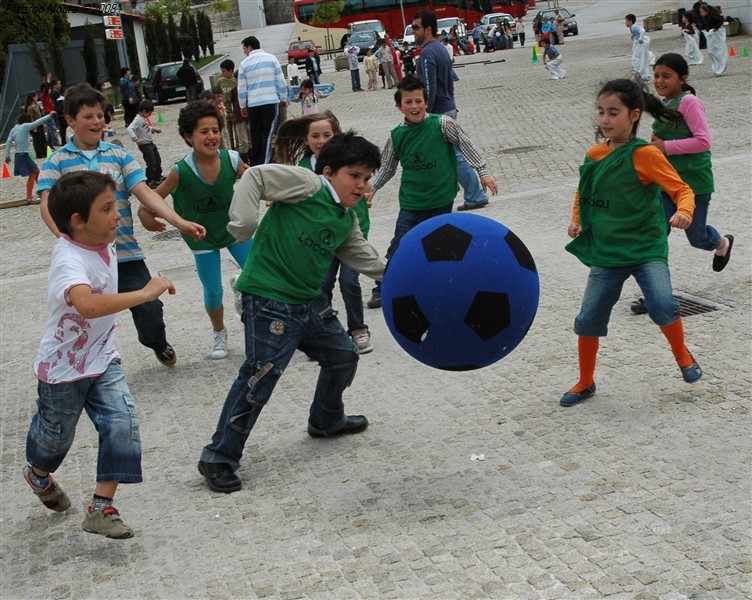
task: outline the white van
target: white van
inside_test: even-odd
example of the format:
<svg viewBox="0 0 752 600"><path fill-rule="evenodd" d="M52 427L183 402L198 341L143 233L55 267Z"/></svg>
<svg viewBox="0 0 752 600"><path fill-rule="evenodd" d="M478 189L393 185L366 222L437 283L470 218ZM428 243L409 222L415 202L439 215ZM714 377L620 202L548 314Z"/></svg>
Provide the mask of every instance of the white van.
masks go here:
<svg viewBox="0 0 752 600"><path fill-rule="evenodd" d="M386 34L385 28L380 20L367 20L363 21L356 21L349 24L349 34L351 35L356 32L361 31L375 31L380 38L385 38Z"/></svg>

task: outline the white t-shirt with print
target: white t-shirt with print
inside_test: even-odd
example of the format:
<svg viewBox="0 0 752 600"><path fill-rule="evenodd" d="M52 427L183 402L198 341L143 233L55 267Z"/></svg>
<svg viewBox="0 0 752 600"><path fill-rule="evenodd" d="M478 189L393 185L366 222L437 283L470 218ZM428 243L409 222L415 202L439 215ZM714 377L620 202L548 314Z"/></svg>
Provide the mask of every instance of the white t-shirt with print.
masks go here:
<svg viewBox="0 0 752 600"><path fill-rule="evenodd" d="M35 363L35 372L39 380L52 384L71 382L80 379L99 376L106 370L110 362L119 357L115 344L116 314L90 319L83 318L70 302L69 291L77 285L88 285L94 294L115 294L118 290L117 267L115 251L111 245L92 247L79 244L63 235L54 246L48 278L48 302L49 316Z"/></svg>

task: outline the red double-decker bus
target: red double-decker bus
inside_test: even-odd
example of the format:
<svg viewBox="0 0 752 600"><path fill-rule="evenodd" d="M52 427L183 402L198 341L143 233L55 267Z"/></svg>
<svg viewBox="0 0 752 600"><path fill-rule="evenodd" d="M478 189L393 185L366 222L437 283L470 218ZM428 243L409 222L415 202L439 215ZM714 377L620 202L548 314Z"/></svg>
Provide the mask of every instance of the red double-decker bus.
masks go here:
<svg viewBox="0 0 752 600"><path fill-rule="evenodd" d="M349 32L350 23L360 21L379 20L392 38L398 40L402 38L406 25L410 24L416 12L425 9L432 10L438 18L459 17L468 26L468 33L484 14L504 12L516 17L526 15L528 7L535 6L535 0L346 0L340 19L328 26L312 24L316 4L327 0L294 0L294 11L297 34L301 40L313 40L316 45L328 50L340 48Z"/></svg>

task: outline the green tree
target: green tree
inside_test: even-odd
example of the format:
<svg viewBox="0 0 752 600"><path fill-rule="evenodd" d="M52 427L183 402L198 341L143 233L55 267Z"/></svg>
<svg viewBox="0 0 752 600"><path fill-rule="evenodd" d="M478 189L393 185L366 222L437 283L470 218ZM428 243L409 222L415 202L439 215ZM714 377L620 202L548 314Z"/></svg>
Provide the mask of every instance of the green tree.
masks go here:
<svg viewBox="0 0 752 600"><path fill-rule="evenodd" d="M190 14L188 19L189 25L189 31L191 39L192 45L192 54L195 61L198 61L200 58L200 51L199 34L196 20L193 14Z"/></svg>
<svg viewBox="0 0 752 600"><path fill-rule="evenodd" d="M173 14L181 14L189 11L191 6L191 0L154 0L147 3L144 12L145 16L156 20L158 18L163 21Z"/></svg>
<svg viewBox="0 0 752 600"><path fill-rule="evenodd" d="M206 30L207 42L209 49L209 54L213 56L215 52L214 47L214 37L211 20L206 16Z"/></svg>
<svg viewBox="0 0 752 600"><path fill-rule="evenodd" d="M106 76L107 80L110 84L115 95L116 103L119 96L120 65L117 47L117 42L114 40L110 40L104 39L104 61L106 72Z"/></svg>
<svg viewBox="0 0 752 600"><path fill-rule="evenodd" d="M94 35L93 27L87 23L84 28L84 40L83 49L81 52L85 66L86 80L92 87L96 87L99 80L98 67L98 59Z"/></svg>
<svg viewBox="0 0 752 600"><path fill-rule="evenodd" d="M211 5L213 10L220 15L220 33L225 36L226 30L224 24L225 15L229 12L230 8L229 2L226 0L214 0ZM209 25L208 29L211 29L211 22L207 15L207 20L209 21Z"/></svg>
<svg viewBox="0 0 752 600"><path fill-rule="evenodd" d="M177 61L181 60L181 47L177 27L172 14L168 14L167 31L167 35L169 42L169 56L171 61Z"/></svg>
<svg viewBox="0 0 752 600"><path fill-rule="evenodd" d="M70 26L65 12L60 10L60 0L1 0L0 9L0 85L4 80L8 56L7 47L11 44L32 44L36 42L49 43L54 40L57 47L62 48L70 42ZM54 75L62 80L64 74L57 67ZM58 56L63 54L59 51ZM18 17L23 14L23 18Z"/></svg>
<svg viewBox="0 0 752 600"><path fill-rule="evenodd" d="M141 69L136 42L135 29L132 22L128 21L123 23L124 34L126 43L126 49L128 60L128 65L131 69L133 73L139 74L141 73Z"/></svg>
<svg viewBox="0 0 752 600"><path fill-rule="evenodd" d="M155 20L151 18L147 18L144 28L144 34L147 53L147 59L150 67L159 63L158 52L158 45L156 28L156 24Z"/></svg>
<svg viewBox="0 0 752 600"><path fill-rule="evenodd" d="M180 20L179 31L178 36L182 58L190 60L192 53L193 44L190 35L189 17L187 13L182 13Z"/></svg>
<svg viewBox="0 0 752 600"><path fill-rule="evenodd" d="M208 18L203 11L198 11L196 17L198 32L199 42L203 55L206 56L208 47L206 21Z"/></svg>
<svg viewBox="0 0 752 600"><path fill-rule="evenodd" d="M335 47L331 34L329 32L329 26L339 20L346 4L344 0L330 0L324 2L316 3L311 23L315 25L326 25L327 33L325 38L326 42L326 50L333 50Z"/></svg>
<svg viewBox="0 0 752 600"><path fill-rule="evenodd" d="M155 30L157 42L157 54L158 56L157 63L164 63L171 60L172 50L168 30L161 16L157 16L155 19Z"/></svg>

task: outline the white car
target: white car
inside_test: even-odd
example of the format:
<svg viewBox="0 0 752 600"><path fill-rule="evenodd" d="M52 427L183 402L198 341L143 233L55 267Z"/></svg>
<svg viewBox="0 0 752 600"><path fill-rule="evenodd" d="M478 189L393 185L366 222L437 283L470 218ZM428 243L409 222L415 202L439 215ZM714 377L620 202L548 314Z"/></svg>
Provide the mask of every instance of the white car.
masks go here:
<svg viewBox="0 0 752 600"><path fill-rule="evenodd" d="M517 41L518 37L517 30L516 21L514 17L507 13L493 13L484 15L479 22L483 28L485 41L490 40L491 34L491 29L496 25L497 20L501 20L502 24L504 20L508 20L511 28L513 40Z"/></svg>
<svg viewBox="0 0 752 600"><path fill-rule="evenodd" d="M453 26L457 27L458 38L464 42L467 38L467 33L465 25L459 17L450 17L446 18L437 19L437 28L436 37L441 38L443 30L448 34Z"/></svg>
<svg viewBox="0 0 752 600"><path fill-rule="evenodd" d="M378 36L383 39L386 35L385 28L380 20L368 20L364 21L356 21L349 24L349 34L351 35L359 31L373 31L377 32Z"/></svg>
<svg viewBox="0 0 752 600"><path fill-rule="evenodd" d="M402 40L400 41L400 45L405 42L407 42L411 48L415 48L416 44L415 41L415 37L413 32L412 25L406 26Z"/></svg>

